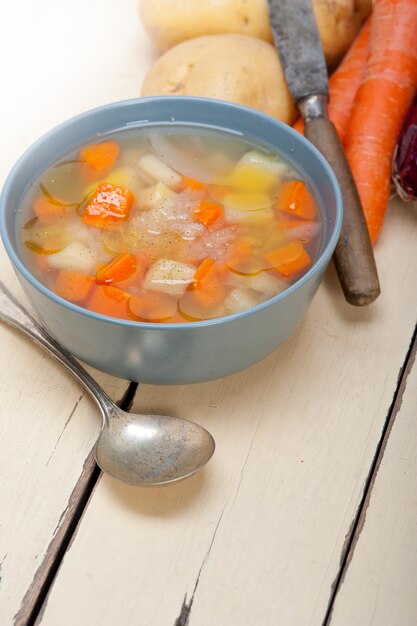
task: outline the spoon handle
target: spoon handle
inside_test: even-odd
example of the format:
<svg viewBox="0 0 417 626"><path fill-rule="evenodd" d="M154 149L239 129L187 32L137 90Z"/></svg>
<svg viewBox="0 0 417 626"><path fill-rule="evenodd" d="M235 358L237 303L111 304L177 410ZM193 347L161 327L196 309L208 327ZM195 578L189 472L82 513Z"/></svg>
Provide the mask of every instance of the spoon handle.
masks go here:
<svg viewBox="0 0 417 626"><path fill-rule="evenodd" d="M38 323L16 300L0 280L0 320L19 330L43 348L70 371L86 389L97 403L102 411L104 419L113 414L117 411L117 407L98 384L73 356L52 337L47 330Z"/></svg>

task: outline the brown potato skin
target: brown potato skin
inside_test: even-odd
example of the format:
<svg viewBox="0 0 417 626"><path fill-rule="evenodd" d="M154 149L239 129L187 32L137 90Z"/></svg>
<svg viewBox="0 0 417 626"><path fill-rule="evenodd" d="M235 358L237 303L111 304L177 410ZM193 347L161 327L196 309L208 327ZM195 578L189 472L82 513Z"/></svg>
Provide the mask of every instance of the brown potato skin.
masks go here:
<svg viewBox="0 0 417 626"><path fill-rule="evenodd" d="M272 42L267 5L267 0L140 0L139 9L144 28L155 45L162 51L166 50L186 40L204 35L233 33L247 35ZM322 41L324 53L329 66L334 66L340 59L351 43L361 24L372 9L372 0L312 0L313 9Z"/></svg>
<svg viewBox="0 0 417 626"><path fill-rule="evenodd" d="M205 36L188 40L169 50L156 61L145 78L142 88L141 96L163 95L192 96L208 97L241 104L270 115L288 124L292 123L296 116L294 105L286 84L279 59L273 46L259 39L243 35L226 34Z"/></svg>

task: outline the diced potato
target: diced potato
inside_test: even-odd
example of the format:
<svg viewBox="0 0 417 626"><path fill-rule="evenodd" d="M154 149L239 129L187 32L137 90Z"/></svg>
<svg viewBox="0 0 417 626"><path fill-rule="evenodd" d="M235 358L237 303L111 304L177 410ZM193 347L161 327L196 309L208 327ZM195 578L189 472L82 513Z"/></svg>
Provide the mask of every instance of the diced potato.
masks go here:
<svg viewBox="0 0 417 626"><path fill-rule="evenodd" d="M94 272L98 258L96 253L81 242L74 241L57 253L49 255L47 258L48 264L55 268L86 274L90 274Z"/></svg>
<svg viewBox="0 0 417 626"><path fill-rule="evenodd" d="M259 193L265 193L276 187L279 180L279 176L261 165L249 162L238 162L231 173L227 178L226 184L233 186L238 192Z"/></svg>
<svg viewBox="0 0 417 626"><path fill-rule="evenodd" d="M269 194L263 193L239 193L229 193L224 196L223 201L225 206L244 211L256 211L265 208L270 207L274 199Z"/></svg>
<svg viewBox="0 0 417 626"><path fill-rule="evenodd" d="M126 166L122 167L119 167L106 177L106 182L109 182L115 185L123 185L129 187L134 194L138 194L144 186L143 180L141 178L136 168Z"/></svg>
<svg viewBox="0 0 417 626"><path fill-rule="evenodd" d="M246 284L252 289L262 294L267 298L272 297L282 292L288 285L283 281L276 277L264 272L261 272L255 276L247 277L246 280Z"/></svg>
<svg viewBox="0 0 417 626"><path fill-rule="evenodd" d="M253 150L255 151L250 151L244 154L240 160L237 165L245 165L249 164L254 165L267 171L273 174L274 176L279 177L289 172L289 167L284 162L279 161L274 158L260 152Z"/></svg>
<svg viewBox="0 0 417 626"><path fill-rule="evenodd" d="M150 154L143 157L139 160L138 164L143 173L144 173L155 181L160 181L164 183L169 187L177 187L181 182L181 176L171 168L155 156Z"/></svg>
<svg viewBox="0 0 417 626"><path fill-rule="evenodd" d="M224 217L226 221L231 224L251 224L264 223L274 219L274 214L273 209L270 207L253 211L241 210L232 207L226 206L224 210Z"/></svg>
<svg viewBox="0 0 417 626"><path fill-rule="evenodd" d="M185 264L171 260L165 259L160 259L153 264L148 270L145 276L143 288L160 292L179 297L184 293L187 287L192 282L196 270L194 266Z"/></svg>
<svg viewBox="0 0 417 626"><path fill-rule="evenodd" d="M169 197L173 197L176 195L167 185L162 182L158 182L157 184L147 188L143 190L139 193L137 198L140 209L151 209L157 207L159 203Z"/></svg>
<svg viewBox="0 0 417 626"><path fill-rule="evenodd" d="M255 306L260 303L259 296L249 289L237 287L231 291L229 295L225 298L224 304L228 312L237 313L246 310Z"/></svg>

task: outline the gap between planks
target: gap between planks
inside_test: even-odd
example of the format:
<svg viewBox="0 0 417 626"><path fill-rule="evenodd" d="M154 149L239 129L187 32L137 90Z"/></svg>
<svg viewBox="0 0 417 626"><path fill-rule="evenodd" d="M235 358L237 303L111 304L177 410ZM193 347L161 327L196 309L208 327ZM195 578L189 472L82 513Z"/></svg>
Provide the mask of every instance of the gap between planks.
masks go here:
<svg viewBox="0 0 417 626"><path fill-rule="evenodd" d="M387 415L366 480L361 500L354 518L349 528L341 554L339 570L331 587L331 591L327 609L321 626L330 626L333 608L338 592L343 582L348 568L353 556L355 548L364 525L372 491L396 417L400 409L407 382L408 375L416 358L417 348L417 326L416 326L403 364L399 372L398 381L391 405L388 411ZM210 550L214 542L215 536L222 517L223 511L217 524L210 547L205 556L199 571L193 591L189 599L185 596L180 612L174 622L174 626L191 626L191 610L199 584L201 573L208 559Z"/></svg>
<svg viewBox="0 0 417 626"><path fill-rule="evenodd" d="M339 570L331 587L330 597L322 626L331 626L333 609L339 591L343 583L348 569L354 555L355 549L365 524L367 512L372 494L373 489L384 455L387 444L397 416L400 410L407 383L408 376L416 359L417 349L417 327L416 325L403 365L399 371L398 382L384 425L365 484L361 500L354 518L349 528L341 554Z"/></svg>
<svg viewBox="0 0 417 626"><path fill-rule="evenodd" d="M70 497L66 508L59 519L46 553L24 597L20 608L14 619L14 626L33 626L37 623L45 605L45 601L61 563L69 546L75 535L85 509L102 472L95 462L94 448L89 454L84 462L83 469ZM130 411L139 384L131 382L128 386L121 400L116 403L125 411ZM75 404L74 411L79 402Z"/></svg>

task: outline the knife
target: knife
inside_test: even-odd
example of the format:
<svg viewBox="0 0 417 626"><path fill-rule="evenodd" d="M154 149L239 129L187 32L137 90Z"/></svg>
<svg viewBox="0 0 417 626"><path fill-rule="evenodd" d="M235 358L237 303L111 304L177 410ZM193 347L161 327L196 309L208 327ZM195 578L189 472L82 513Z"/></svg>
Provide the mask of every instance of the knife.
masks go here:
<svg viewBox="0 0 417 626"><path fill-rule="evenodd" d="M333 124L328 117L326 109L328 97L328 75L319 35L310 0L268 0L270 21L274 43L279 55L290 93L304 121L305 135L320 151L328 161L332 168L340 185L344 208L344 215L341 235L333 256L336 268L346 300L351 304L361 306L369 304L375 300L381 292L372 246L358 192L340 140Z"/></svg>

